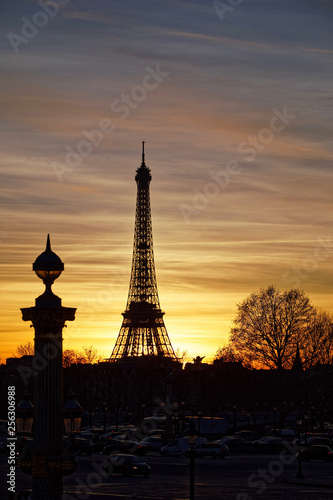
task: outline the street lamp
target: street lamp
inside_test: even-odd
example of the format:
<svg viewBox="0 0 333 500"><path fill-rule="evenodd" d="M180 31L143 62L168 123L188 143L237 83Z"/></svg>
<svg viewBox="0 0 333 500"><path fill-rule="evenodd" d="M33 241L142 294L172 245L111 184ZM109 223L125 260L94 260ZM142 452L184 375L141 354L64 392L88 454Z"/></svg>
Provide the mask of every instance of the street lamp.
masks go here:
<svg viewBox="0 0 333 500"><path fill-rule="evenodd" d="M106 402L102 402L103 412L103 431L105 434L106 430L106 416L107 408L107 404Z"/></svg>
<svg viewBox="0 0 333 500"><path fill-rule="evenodd" d="M277 421L277 407L275 406L273 407L274 415L274 433L276 433Z"/></svg>
<svg viewBox="0 0 333 500"><path fill-rule="evenodd" d="M142 412L141 413L142 417L141 419L143 422L145 415L145 405L146 407L145 403L141 403L141 408Z"/></svg>
<svg viewBox="0 0 333 500"><path fill-rule="evenodd" d="M198 410L197 412L198 416L198 435L200 438L201 434L201 422L202 414L203 414L202 410Z"/></svg>
<svg viewBox="0 0 333 500"><path fill-rule="evenodd" d="M185 402L183 401L181 401L181 429L183 433L184 430L185 413Z"/></svg>
<svg viewBox="0 0 333 500"><path fill-rule="evenodd" d="M63 415L65 428L66 433L72 437L81 431L81 424L83 412L83 408L80 405L75 398L75 395L72 389L68 392L68 398L64 405Z"/></svg>
<svg viewBox="0 0 333 500"><path fill-rule="evenodd" d="M237 428L237 407L235 406L233 406L233 433L236 434Z"/></svg>
<svg viewBox="0 0 333 500"><path fill-rule="evenodd" d="M307 430L308 416L306 412L304 415L304 443L306 447L307 445Z"/></svg>
<svg viewBox="0 0 333 500"><path fill-rule="evenodd" d="M297 423L298 435L298 444L299 448L298 453L298 469L296 477L298 478L302 478L304 477L302 473L301 458L300 452L301 436L302 419L299 413L296 423Z"/></svg>
<svg viewBox="0 0 333 500"><path fill-rule="evenodd" d="M29 395L28 391L24 391L23 398L17 406L16 413L16 425L17 435L20 435L24 437L28 435L32 435L33 413L33 406L29 399Z"/></svg>
<svg viewBox="0 0 333 500"><path fill-rule="evenodd" d="M196 442L197 438L195 426L193 420L191 420L189 427L187 438L189 446L190 446L190 500L194 500L195 499L194 492L194 450L193 448Z"/></svg>
<svg viewBox="0 0 333 500"><path fill-rule="evenodd" d="M313 434L314 430L314 410L315 408L312 404L311 409L311 431Z"/></svg>
<svg viewBox="0 0 333 500"><path fill-rule="evenodd" d="M180 414L180 409L177 401L174 401L173 404L172 418L173 424L173 435L176 437L178 437L179 430Z"/></svg>

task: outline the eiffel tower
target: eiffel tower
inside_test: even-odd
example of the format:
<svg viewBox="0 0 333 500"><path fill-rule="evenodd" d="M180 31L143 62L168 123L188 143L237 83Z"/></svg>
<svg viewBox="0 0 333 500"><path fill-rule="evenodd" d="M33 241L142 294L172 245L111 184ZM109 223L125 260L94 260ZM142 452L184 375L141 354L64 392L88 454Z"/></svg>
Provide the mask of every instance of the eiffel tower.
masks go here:
<svg viewBox="0 0 333 500"><path fill-rule="evenodd" d="M149 187L151 179L150 170L145 163L144 141L142 147L142 164L136 171L137 195L132 267L129 291L126 309L123 313L123 322L109 361L116 361L122 359L143 356L149 357L160 356L177 359L169 338L163 319L164 312L161 311L158 295L154 261L152 228Z"/></svg>

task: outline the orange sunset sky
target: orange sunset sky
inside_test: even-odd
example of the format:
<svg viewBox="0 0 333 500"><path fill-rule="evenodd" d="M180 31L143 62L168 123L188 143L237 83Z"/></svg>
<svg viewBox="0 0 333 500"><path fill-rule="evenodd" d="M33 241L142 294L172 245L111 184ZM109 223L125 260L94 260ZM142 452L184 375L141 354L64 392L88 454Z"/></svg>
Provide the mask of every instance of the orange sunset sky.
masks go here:
<svg viewBox="0 0 333 500"><path fill-rule="evenodd" d="M76 320L64 329L64 349L73 349L93 344L103 356L109 357L117 337L127 299L132 255L136 194L135 171L141 163L141 141L146 141L146 164L152 169L151 196L155 260L159 297L173 349L187 350L191 356L204 355L208 361L227 341L238 304L255 290L273 284L282 289L296 287L304 290L316 306L333 313L332 118L333 36L331 25L333 6L329 0L256 0L244 2L222 14L214 1L132 1L74 0L56 4L58 11L42 15L39 3L31 0L5 1L0 5L2 42L0 48L2 70L0 100L1 221L0 226L1 319L0 354L3 361L14 352L18 344L33 340L33 329L21 319L20 308L32 306L45 287L32 271L33 260L45 249L47 233L51 235L52 248L65 264L65 271L52 288L66 306L77 307Z"/></svg>

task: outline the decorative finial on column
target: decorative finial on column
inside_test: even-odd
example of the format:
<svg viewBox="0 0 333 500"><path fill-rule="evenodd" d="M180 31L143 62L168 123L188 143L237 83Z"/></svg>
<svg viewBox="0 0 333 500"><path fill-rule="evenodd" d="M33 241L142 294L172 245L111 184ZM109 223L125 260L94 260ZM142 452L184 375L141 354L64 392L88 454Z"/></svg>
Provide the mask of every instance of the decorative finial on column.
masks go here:
<svg viewBox="0 0 333 500"><path fill-rule="evenodd" d="M46 252L51 252L50 236L48 233L47 237Z"/></svg>

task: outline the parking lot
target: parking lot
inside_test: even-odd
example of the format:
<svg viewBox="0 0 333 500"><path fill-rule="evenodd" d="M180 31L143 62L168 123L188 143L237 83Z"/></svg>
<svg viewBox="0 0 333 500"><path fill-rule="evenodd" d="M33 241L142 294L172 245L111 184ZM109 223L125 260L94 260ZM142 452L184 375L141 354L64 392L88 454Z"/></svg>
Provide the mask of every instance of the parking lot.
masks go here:
<svg viewBox="0 0 333 500"><path fill-rule="evenodd" d="M297 460L291 455L283 461L279 455L232 455L223 459L199 458L195 459L195 500L249 500L253 499L266 500L286 499L291 500L327 500L332 498L333 490L333 463L309 462L301 464L305 479L296 479ZM107 477L103 472L102 466L105 461L105 456L98 454L78 456L78 468L75 474L64 478L64 500L88 499L88 498L101 500L105 499L170 500L185 500L189 498L189 459L185 457L162 457L158 452L152 452L142 458L151 466L151 474L148 478L140 477L127 477L117 474ZM17 491L31 489L31 478L17 470ZM3 478L6 473L6 456L1 454L1 474ZM9 498L4 481L1 481L1 498Z"/></svg>

